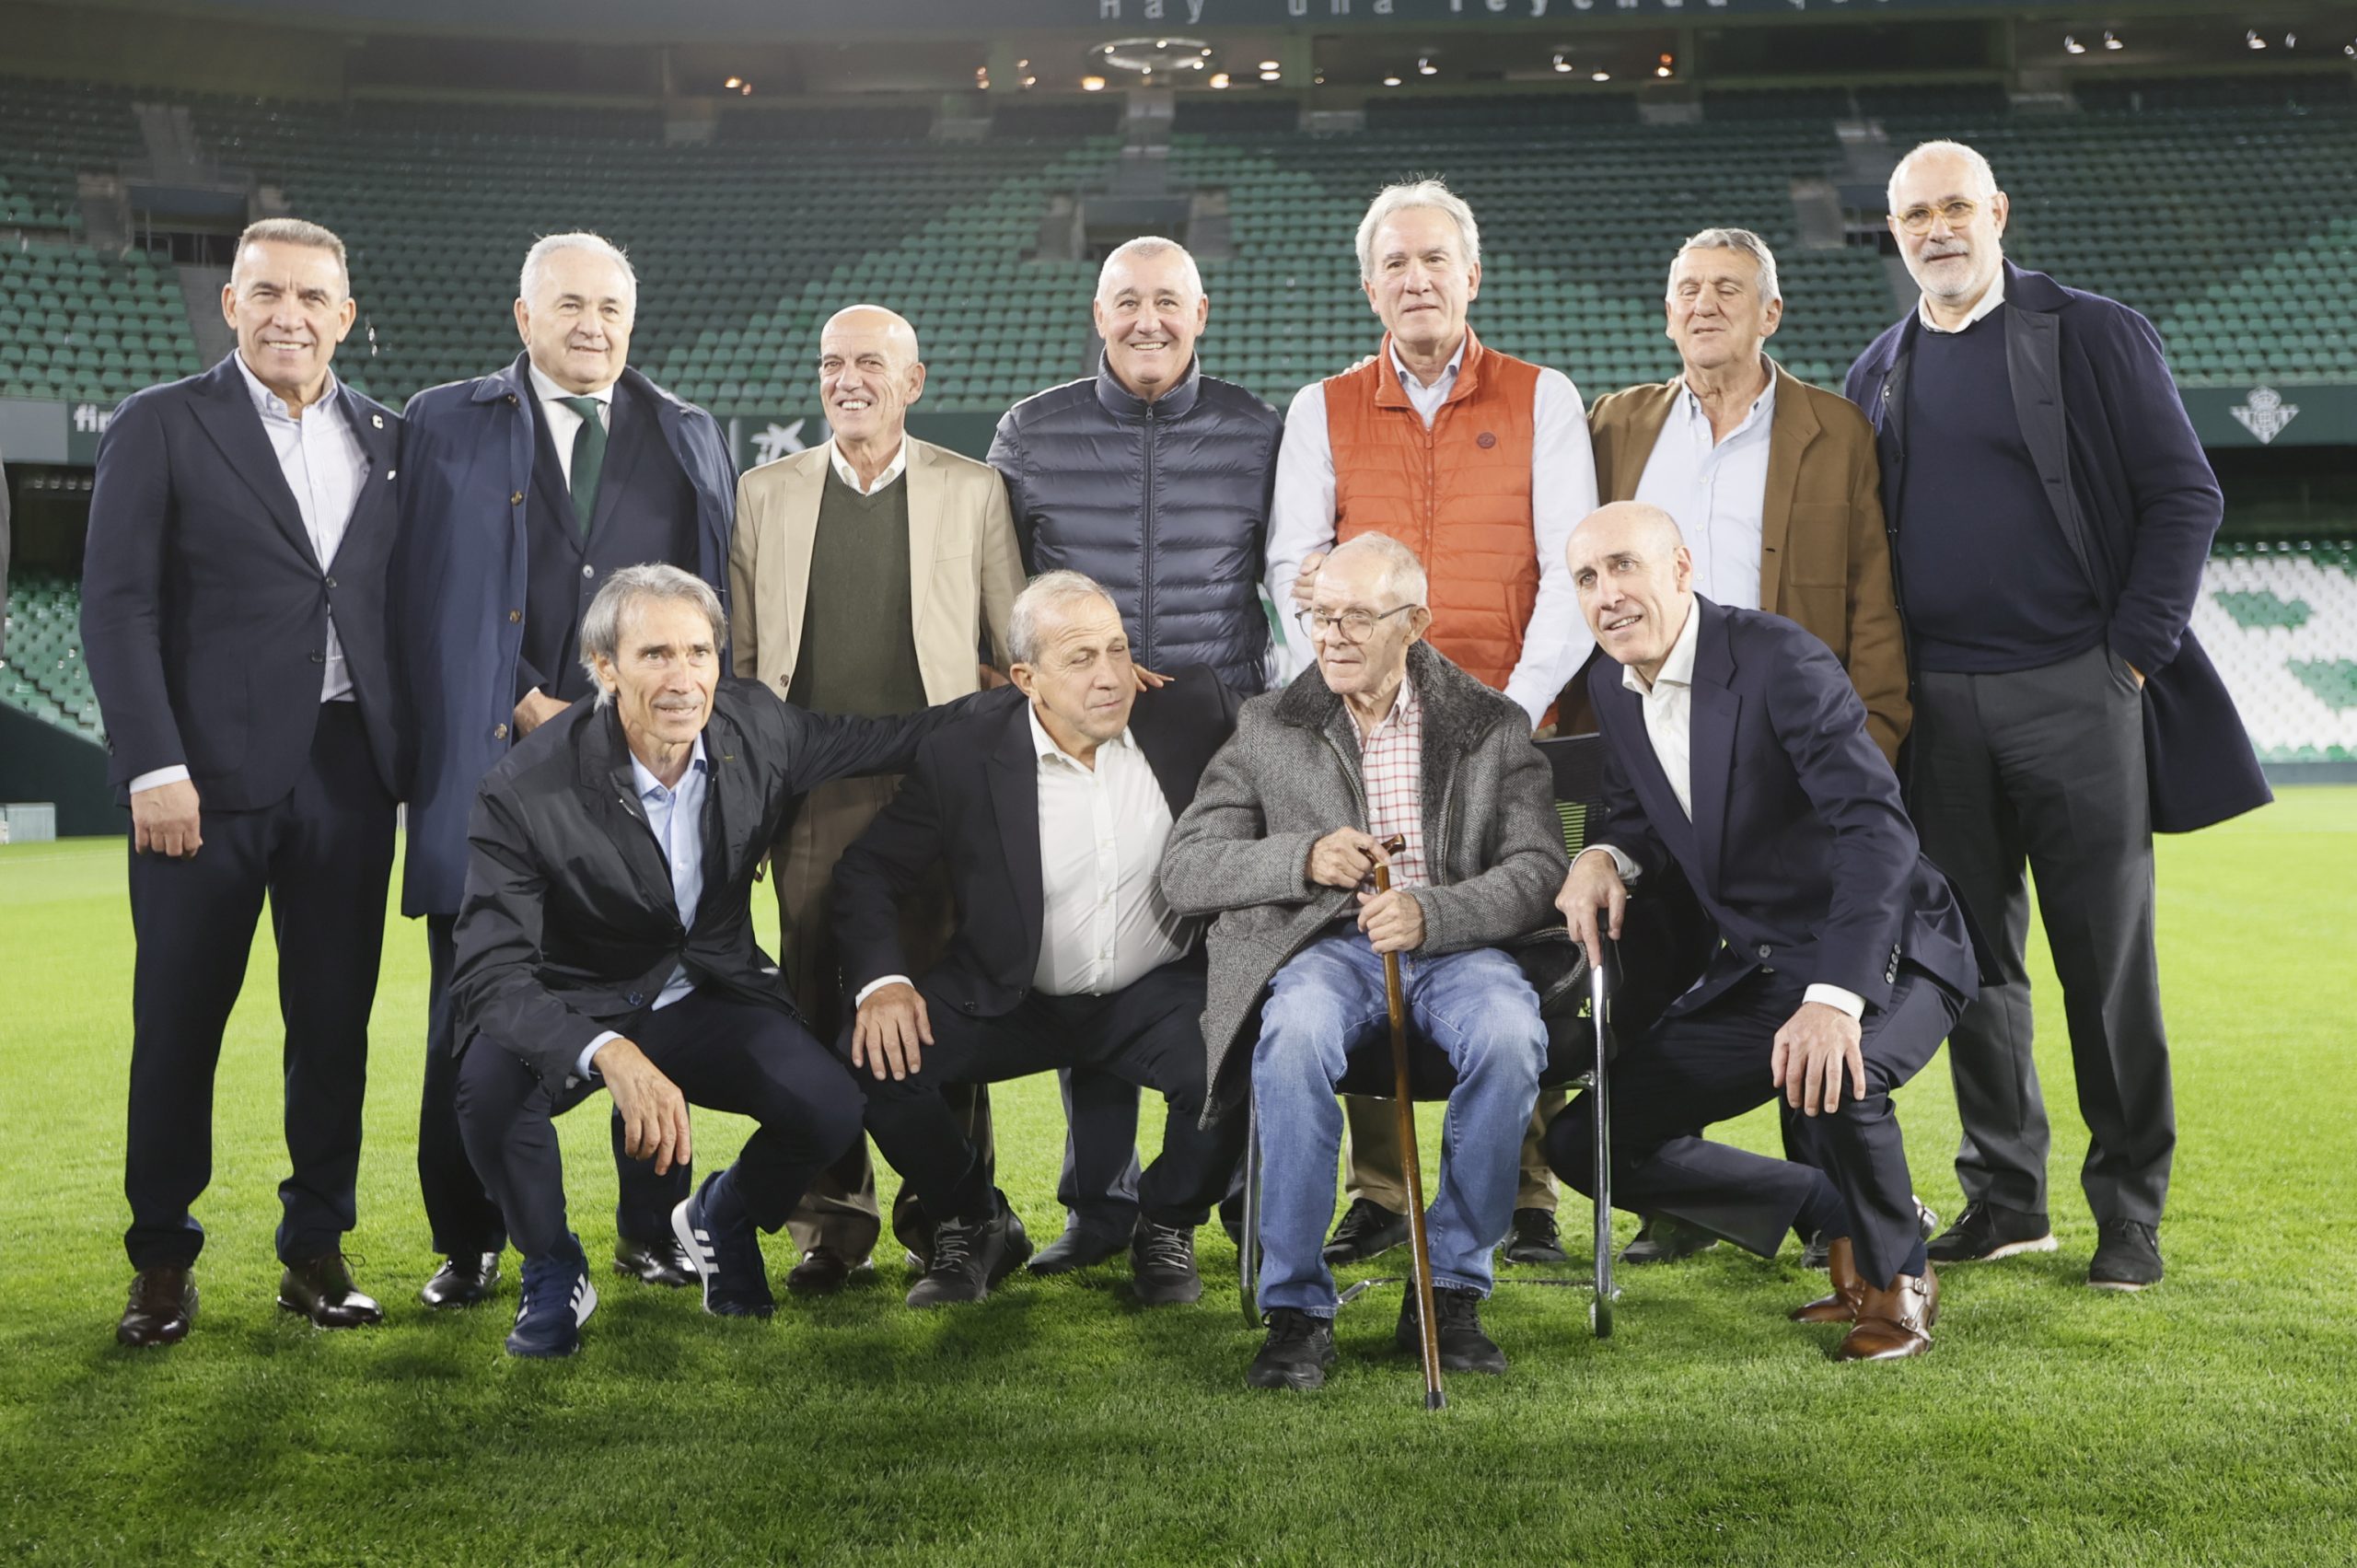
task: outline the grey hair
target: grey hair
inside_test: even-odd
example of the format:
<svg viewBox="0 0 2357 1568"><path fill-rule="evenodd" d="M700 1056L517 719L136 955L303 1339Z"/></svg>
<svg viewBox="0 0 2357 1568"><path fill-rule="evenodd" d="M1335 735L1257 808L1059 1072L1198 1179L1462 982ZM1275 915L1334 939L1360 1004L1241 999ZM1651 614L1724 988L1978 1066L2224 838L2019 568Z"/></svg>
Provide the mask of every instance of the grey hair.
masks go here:
<svg viewBox="0 0 2357 1568"><path fill-rule="evenodd" d="M1953 157L1963 160L1974 177L1977 186L1969 194L1983 197L1994 194L1999 189L1992 168L1984 156L1969 145L1951 140L1940 139L1921 143L1901 158L1891 173L1886 190L1886 205L1895 207L1897 188L1901 176L1919 159L1929 157Z"/></svg>
<svg viewBox="0 0 2357 1568"><path fill-rule="evenodd" d="M1678 250L1678 259L1692 250L1732 250L1750 255L1758 268L1758 287L1763 301L1782 299L1776 263L1771 250L1759 234L1741 227L1713 226L1701 231L1685 240ZM1676 257L1670 273L1670 288L1675 289Z"/></svg>
<svg viewBox="0 0 2357 1568"><path fill-rule="evenodd" d="M542 236L529 248L519 273L519 296L528 303L549 257L562 250L586 250L607 258L620 269L627 285L629 296L634 308L637 290L636 275L624 251L602 237L584 230Z"/></svg>
<svg viewBox="0 0 2357 1568"><path fill-rule="evenodd" d="M1357 230L1356 248L1363 283L1374 276L1373 247L1376 232L1387 219L1404 209L1425 208L1440 211L1452 219L1459 232L1463 261L1469 269L1480 263L1479 227L1469 206L1437 179L1422 179L1387 186L1373 199Z"/></svg>
<svg viewBox="0 0 2357 1568"><path fill-rule="evenodd" d="M1055 570L1033 577L1015 600L1011 610L1007 635L1011 662L1035 667L1040 652L1040 614L1045 608L1094 597L1111 603L1111 596L1095 580L1077 571Z"/></svg>
<svg viewBox="0 0 2357 1568"><path fill-rule="evenodd" d="M1104 296L1107 277L1117 261L1134 257L1140 258L1174 253L1183 261L1187 281L1192 295L1199 298L1205 293L1198 264L1184 246L1174 240L1159 236L1140 236L1125 241L1108 254L1100 270L1096 296L1100 298Z"/></svg>
<svg viewBox="0 0 2357 1568"><path fill-rule="evenodd" d="M247 248L255 243L282 243L324 250L333 255L349 293L349 270L345 245L339 236L321 225L294 217L273 217L255 221L239 233L235 254L240 261ZM237 269L234 261L232 271L233 278Z"/></svg>
<svg viewBox="0 0 2357 1568"><path fill-rule="evenodd" d="M1384 587L1403 605L1425 605L1429 589L1426 570L1411 547L1386 533L1371 532L1358 535L1338 546L1328 557L1324 566L1329 567L1336 559L1353 553L1374 555L1385 567Z"/></svg>
<svg viewBox="0 0 2357 1568"><path fill-rule="evenodd" d="M618 664L621 626L627 610L646 600L691 603L703 612L711 625L715 651L726 644L726 621L718 596L709 584L687 571L667 563L641 563L614 571L596 594L582 620L580 660L598 691L597 704L602 707L613 702L613 692L598 679L598 659Z"/></svg>

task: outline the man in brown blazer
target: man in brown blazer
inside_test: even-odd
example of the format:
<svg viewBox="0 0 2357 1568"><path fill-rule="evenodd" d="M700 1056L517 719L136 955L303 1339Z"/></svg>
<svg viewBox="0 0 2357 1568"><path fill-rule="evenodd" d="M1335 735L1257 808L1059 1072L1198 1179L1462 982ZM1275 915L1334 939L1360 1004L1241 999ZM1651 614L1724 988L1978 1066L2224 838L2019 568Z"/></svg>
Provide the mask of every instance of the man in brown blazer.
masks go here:
<svg viewBox="0 0 2357 1568"><path fill-rule="evenodd" d="M1862 412L1839 394L1800 380L1764 355L1763 344L1778 327L1782 306L1772 254L1756 233L1714 227L1689 238L1673 263L1666 298L1666 334L1678 346L1684 368L1675 380L1631 388L1596 400L1588 412L1600 502L1636 500L1661 506L1676 518L1696 559L1696 588L1719 603L1782 614L1819 637L1841 661L1867 710L1869 737L1893 761L1910 721L1904 643L1890 572L1873 431ZM1580 679L1565 691L1562 733L1594 729Z"/></svg>
<svg viewBox="0 0 2357 1568"><path fill-rule="evenodd" d="M1599 500L1655 505L1675 517L1694 558L1694 587L1720 605L1761 610L1794 621L1829 646L1867 709L1868 738L1894 763L1910 721L1905 646L1890 569L1873 429L1862 412L1840 395L1800 380L1765 355L1762 346L1780 323L1782 306L1772 253L1756 233L1716 226L1687 239L1672 264L1666 294L1666 333L1679 348L1682 374L1670 381L1631 388L1598 399L1588 412ZM1673 1260L1713 1244L1706 1232L1651 1218L1621 1258L1631 1264ZM1560 702L1559 730L1568 735L1596 728L1584 678L1574 678Z"/></svg>
<svg viewBox="0 0 2357 1568"><path fill-rule="evenodd" d="M753 469L740 479L730 567L734 620L729 634L733 670L815 712L882 716L948 702L1004 679L1009 616L1024 578L1004 485L994 469L906 435L906 410L921 397L925 376L913 327L892 311L864 304L839 311L821 330L818 375L830 438L820 446ZM781 962L816 1037L832 1040L844 1018L828 889L837 856L894 796L898 777L842 779L808 795L774 847L772 873L781 912ZM788 1225L804 1256L786 1281L799 1294L832 1293L867 1259L881 1228L865 1140L812 1185ZM946 888L938 898L911 900L904 917L908 947L929 963L948 935L950 911ZM966 1100L969 1133L988 1156L988 1102L978 1090ZM896 1229L923 1251L923 1234L896 1219ZM992 665L980 662L986 633Z"/></svg>

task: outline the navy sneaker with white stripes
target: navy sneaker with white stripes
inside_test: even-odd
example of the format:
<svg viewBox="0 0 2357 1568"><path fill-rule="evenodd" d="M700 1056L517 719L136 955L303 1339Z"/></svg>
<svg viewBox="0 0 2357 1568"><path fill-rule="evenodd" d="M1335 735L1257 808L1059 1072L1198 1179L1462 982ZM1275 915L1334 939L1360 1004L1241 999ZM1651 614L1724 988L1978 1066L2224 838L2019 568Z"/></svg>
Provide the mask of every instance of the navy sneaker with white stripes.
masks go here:
<svg viewBox="0 0 2357 1568"><path fill-rule="evenodd" d="M576 1237L568 1232L563 1250L549 1257L526 1260L522 1271L521 1297L516 1323L505 1344L508 1353L520 1357L551 1358L571 1355L581 1347L580 1329L595 1310L598 1298L590 1278L586 1257Z"/></svg>
<svg viewBox="0 0 2357 1568"><path fill-rule="evenodd" d="M732 1172L725 1170L707 1178L696 1193L680 1202L672 1213L672 1228L702 1282L704 1309L712 1315L768 1318L775 1307L753 1223L728 1186Z"/></svg>

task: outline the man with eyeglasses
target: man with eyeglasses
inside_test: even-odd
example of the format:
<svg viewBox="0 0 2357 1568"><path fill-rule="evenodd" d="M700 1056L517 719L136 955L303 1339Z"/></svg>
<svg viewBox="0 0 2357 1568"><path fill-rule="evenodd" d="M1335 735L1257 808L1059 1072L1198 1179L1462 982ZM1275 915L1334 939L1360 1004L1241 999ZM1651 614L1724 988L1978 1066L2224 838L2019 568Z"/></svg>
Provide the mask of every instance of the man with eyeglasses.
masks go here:
<svg viewBox="0 0 2357 1568"><path fill-rule="evenodd" d="M2030 871L2062 989L2082 1110L2091 1135L2081 1179L2099 1230L2087 1283L2132 1292L2162 1279L2157 1237L2177 1135L2154 947L2154 831L2190 831L2271 798L2229 695L2188 626L2223 501L2150 322L2132 309L2006 262L2001 250L2010 203L1980 154L1951 141L1915 147L1890 176L1888 225L1922 299L1852 366L1845 390L1875 424L1899 603L1910 630L1915 714L1906 780L1924 853L1949 875L1995 951L1995 969L1952 1031L1950 1060L1963 1130L1956 1167L1968 1207L1928 1252L1940 1264L2055 1250L2046 1194L2049 1131L2035 1070L2026 943Z"/></svg>
<svg viewBox="0 0 2357 1568"><path fill-rule="evenodd" d="M1566 865L1548 765L1528 738L1528 714L1431 647L1428 577L1411 550L1383 533L1347 540L1327 558L1300 623L1318 660L1284 689L1245 704L1236 736L1212 761L1164 852L1160 886L1175 913L1218 916L1207 939L1211 966L1202 1025L1213 1116L1252 1100L1262 1159L1260 1307L1270 1332L1246 1379L1255 1388L1317 1388L1336 1359L1330 1323L1340 1303L1321 1241L1332 1214L1343 1118L1334 1092L1353 1051L1388 1051L1383 955L1399 954L1406 1003L1419 1035L1446 1053L1457 1077L1447 1109L1447 1170L1427 1211L1441 1364L1451 1370L1503 1373L1507 1358L1482 1329L1478 1307L1492 1284L1492 1253L1513 1223L1521 1131L1530 1120L1547 1050L1541 996L1570 984L1573 953L1550 902ZM1416 1292L1407 1292L1394 1341L1403 1351L1417 1348ZM1374 891L1376 866L1389 866L1390 889Z"/></svg>

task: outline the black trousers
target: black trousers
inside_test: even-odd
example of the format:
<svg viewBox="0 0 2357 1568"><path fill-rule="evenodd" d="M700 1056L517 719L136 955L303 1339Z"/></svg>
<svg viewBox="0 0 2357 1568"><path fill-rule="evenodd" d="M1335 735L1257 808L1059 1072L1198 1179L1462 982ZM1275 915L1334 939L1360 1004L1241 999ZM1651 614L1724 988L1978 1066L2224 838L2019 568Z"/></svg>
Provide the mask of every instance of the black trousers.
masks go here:
<svg viewBox="0 0 2357 1568"><path fill-rule="evenodd" d="M664 1009L641 1014L623 1031L694 1106L750 1116L760 1124L734 1162L735 1186L755 1223L770 1232L783 1226L810 1178L842 1155L861 1133L862 1096L843 1064L784 1011L699 992ZM467 1155L484 1179L519 1252L529 1261L557 1254L569 1235L555 1119L602 1087L594 1078L546 1085L522 1060L490 1039L479 1036L459 1058L455 1102Z"/></svg>
<svg viewBox="0 0 2357 1568"><path fill-rule="evenodd" d="M455 962L454 915L425 916L429 959L427 1054L418 1127L416 1164L425 1214L435 1252L448 1257L502 1250L507 1236L499 1208L468 1156L458 1121L456 1097L459 1068L449 985ZM623 1154L623 1126L618 1109L611 1119L611 1140L618 1175L617 1231L621 1237L643 1244L664 1245L670 1241L669 1213L692 1189L692 1170L684 1165L659 1178L649 1162L632 1160Z"/></svg>
<svg viewBox="0 0 2357 1568"><path fill-rule="evenodd" d="M1842 1102L1835 1114L1792 1118L1806 1165L1751 1153L1702 1139L1702 1129L1752 1109L1780 1094L1770 1078L1773 1038L1804 1000L1805 983L1758 970L1699 1011L1662 1017L1611 1065L1611 1196L1616 1208L1683 1219L1760 1253L1772 1256L1816 1190L1821 1170L1846 1205L1859 1269L1867 1280L1885 1284L1908 1258L1919 1236L1904 1144L1890 1095L1925 1064L1946 1035L1963 1004L1956 994L1921 970L1903 967L1887 1007L1869 1010L1861 1024L1867 1094L1853 1099L1845 1075ZM1585 1095L1552 1122L1546 1136L1549 1160L1559 1177L1592 1196L1593 1132Z"/></svg>
<svg viewBox="0 0 2357 1568"><path fill-rule="evenodd" d="M284 1026L284 1132L292 1171L281 1183L276 1252L289 1263L335 1250L354 1225L370 1015L377 980L395 826L395 805L379 781L355 703L323 703L307 766L285 800L255 811L202 813L203 849L187 861L132 852L127 880L136 944L125 1186L133 1218L124 1243L134 1268L193 1264L204 1233L190 1211L211 1179L213 1085L226 1024L240 990L265 895L279 956L279 1002Z"/></svg>
<svg viewBox="0 0 2357 1568"><path fill-rule="evenodd" d="M913 1190L935 1222L986 1211L991 1189L975 1150L960 1133L941 1089L946 1085L1001 1081L1060 1068L1088 1067L1166 1096L1164 1148L1138 1179L1138 1208L1156 1225L1199 1225L1225 1191L1241 1156L1246 1132L1242 1117L1230 1117L1208 1130L1198 1125L1205 1100L1206 1059L1198 1021L1205 1000L1202 970L1167 964L1108 996L1048 996L1033 993L1006 1016L986 1018L970 1016L919 981L935 1040L923 1051L921 1071L902 1080L875 1078L865 1066L854 1071L867 1098L866 1125L879 1150ZM846 1027L838 1046L847 1061L852 1035Z"/></svg>
<svg viewBox="0 0 2357 1568"><path fill-rule="evenodd" d="M1946 873L1993 948L1995 974L1957 1023L1948 1053L1963 1134L1955 1167L1966 1198L2046 1213L2050 1129L2034 1062L2030 982L2024 958L2029 912L2027 876L2035 878L2038 904L2061 988L2080 1111L2091 1134L2080 1181L2096 1219L2160 1223L2177 1136L2154 941L2155 885L2141 696L2120 657L2103 645L2043 668L1989 675L1923 674L1917 691L1909 806L1927 855Z"/></svg>

